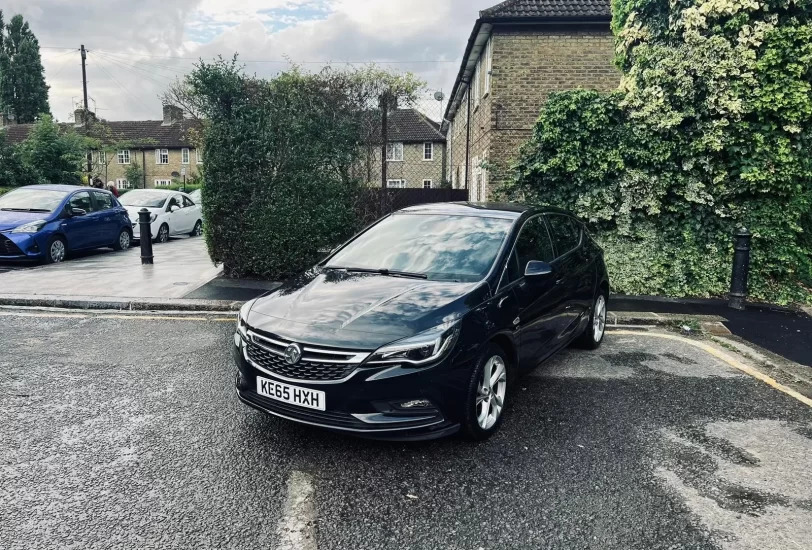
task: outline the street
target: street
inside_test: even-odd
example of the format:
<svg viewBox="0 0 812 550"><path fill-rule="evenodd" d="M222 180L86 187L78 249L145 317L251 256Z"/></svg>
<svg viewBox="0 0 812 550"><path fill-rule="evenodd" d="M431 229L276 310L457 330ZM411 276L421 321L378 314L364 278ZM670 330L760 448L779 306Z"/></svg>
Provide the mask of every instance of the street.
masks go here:
<svg viewBox="0 0 812 550"><path fill-rule="evenodd" d="M472 444L457 438L418 444L376 442L339 435L265 416L236 401L229 344L233 333L233 316L167 317L0 309L0 338L5 346L0 362L0 405L5 414L0 430L0 547L5 549L74 548L297 548L308 549L675 548L774 549L807 548L812 537L812 408L747 375L690 343L649 334L610 333L599 352L567 351L516 384L509 395L504 429L486 443Z"/></svg>

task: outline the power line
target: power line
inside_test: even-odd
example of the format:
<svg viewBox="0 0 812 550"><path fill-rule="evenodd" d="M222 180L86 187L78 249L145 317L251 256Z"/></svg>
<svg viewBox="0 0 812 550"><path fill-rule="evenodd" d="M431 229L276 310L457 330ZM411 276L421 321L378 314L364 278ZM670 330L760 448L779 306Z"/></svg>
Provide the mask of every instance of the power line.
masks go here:
<svg viewBox="0 0 812 550"><path fill-rule="evenodd" d="M431 63L459 63L459 60L371 60L346 61L308 61L261 59L250 60L238 59L238 62L247 63L313 64L368 64L372 63L387 64L408 64ZM113 52L95 49L95 51L103 53L124 56L130 58L134 57L164 59L173 59L199 61L201 57L163 56L148 54L141 54L122 52Z"/></svg>
<svg viewBox="0 0 812 550"><path fill-rule="evenodd" d="M78 51L73 51L74 56L68 58L54 75L49 78L54 79L56 79L61 72L63 72L65 68L69 65L71 61L75 59L75 55L78 54Z"/></svg>
<svg viewBox="0 0 812 550"><path fill-rule="evenodd" d="M127 64L110 57L98 53L96 50L90 51L96 54L110 63L114 63L137 77L146 79L160 86L167 86L173 80L169 77L162 75L151 73L145 69L140 68L133 65ZM157 78L162 78L167 80L167 82L160 82L154 79ZM126 67L132 67L140 72L135 71Z"/></svg>
<svg viewBox="0 0 812 550"><path fill-rule="evenodd" d="M112 80L118 85L121 90L128 94L132 97L143 107L148 110L150 109L146 105L139 97L134 94L119 82L113 75L109 73L103 65L100 58L97 58L99 68Z"/></svg>

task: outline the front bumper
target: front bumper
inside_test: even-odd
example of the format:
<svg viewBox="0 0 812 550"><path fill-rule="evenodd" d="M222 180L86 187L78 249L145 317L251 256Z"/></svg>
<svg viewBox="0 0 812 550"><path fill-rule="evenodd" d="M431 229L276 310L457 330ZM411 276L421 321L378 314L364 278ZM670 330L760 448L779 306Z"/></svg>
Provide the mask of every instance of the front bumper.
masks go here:
<svg viewBox="0 0 812 550"><path fill-rule="evenodd" d="M446 361L429 368L405 373L397 371L400 375L387 378L384 371L393 372L391 367L355 370L353 375L341 381L322 383L302 380L296 381L276 375L250 360L245 350L246 342L236 333L233 352L238 371L236 377L236 389L239 399L248 405L265 413L303 424L363 437L398 441L434 439L451 435L460 429L457 411L462 411L464 399L464 382L460 384L462 370L451 367ZM264 378L304 388L325 392L326 410L320 411L271 399L257 393L257 378ZM432 405L424 408L404 409L398 405L411 400L428 400Z"/></svg>
<svg viewBox="0 0 812 550"><path fill-rule="evenodd" d="M140 223L136 220L132 225L133 236L133 240L140 240ZM154 223L150 227L152 240L157 237L157 229Z"/></svg>
<svg viewBox="0 0 812 550"><path fill-rule="evenodd" d="M36 238L37 234L25 233L0 233L0 260L37 260L43 257L43 248Z"/></svg>

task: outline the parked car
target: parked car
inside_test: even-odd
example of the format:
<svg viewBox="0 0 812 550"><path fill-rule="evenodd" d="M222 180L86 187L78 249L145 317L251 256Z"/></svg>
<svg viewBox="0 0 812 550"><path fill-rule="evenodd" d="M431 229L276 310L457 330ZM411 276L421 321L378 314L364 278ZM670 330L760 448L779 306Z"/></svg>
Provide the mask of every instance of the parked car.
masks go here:
<svg viewBox="0 0 812 550"><path fill-rule="evenodd" d="M0 197L0 259L28 259L51 263L63 262L68 254L75 251L106 247L120 250L130 248L132 236L132 226L126 210L109 191L84 187L61 185L33 185L16 189Z"/></svg>
<svg viewBox="0 0 812 550"><path fill-rule="evenodd" d="M278 417L353 434L390 439L431 439L462 431L472 439L484 439L499 430L505 405L518 378L570 343L595 350L604 338L609 282L602 251L575 216L563 210L512 205L449 203L410 207L382 219L330 254L323 262L271 294L246 303L239 314L233 348L237 368L236 382L239 399L252 407Z"/></svg>
<svg viewBox="0 0 812 550"><path fill-rule="evenodd" d="M131 190L121 197L122 204L126 207L133 222L134 240L140 240L139 212L146 208L151 214L151 238L159 243L166 243L171 236L183 235L198 236L202 234L203 223L201 209L199 205L188 195L180 192L154 189Z"/></svg>

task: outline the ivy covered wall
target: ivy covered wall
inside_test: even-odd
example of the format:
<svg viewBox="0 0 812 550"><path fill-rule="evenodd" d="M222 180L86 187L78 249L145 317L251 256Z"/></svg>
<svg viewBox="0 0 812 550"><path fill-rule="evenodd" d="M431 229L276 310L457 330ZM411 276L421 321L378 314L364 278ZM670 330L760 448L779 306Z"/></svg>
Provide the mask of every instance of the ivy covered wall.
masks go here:
<svg viewBox="0 0 812 550"><path fill-rule="evenodd" d="M510 198L564 206L589 221L606 251L615 293L685 296L723 296L729 288L733 230L744 225L754 233L751 275L751 296L778 303L812 302L812 59L812 0L672 0L613 0L616 64L624 72L619 90L610 94L579 90L552 95L540 116L531 140L523 149L512 180L501 192Z"/></svg>

